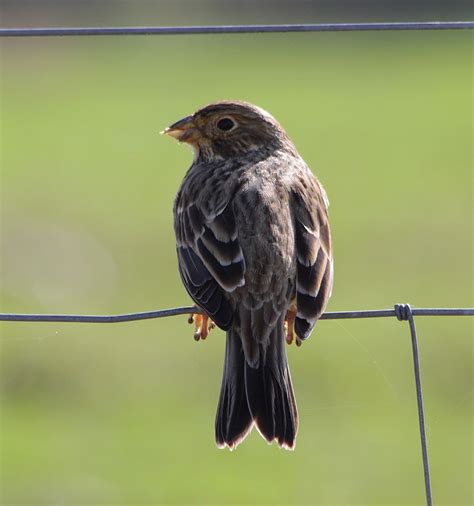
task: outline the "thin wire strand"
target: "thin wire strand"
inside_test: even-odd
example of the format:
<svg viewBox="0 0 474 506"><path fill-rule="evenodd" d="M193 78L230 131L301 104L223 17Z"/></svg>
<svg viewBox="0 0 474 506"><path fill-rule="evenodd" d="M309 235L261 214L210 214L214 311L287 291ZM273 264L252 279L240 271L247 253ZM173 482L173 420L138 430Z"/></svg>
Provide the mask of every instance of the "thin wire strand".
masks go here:
<svg viewBox="0 0 474 506"><path fill-rule="evenodd" d="M425 491L426 502L427 506L432 506L432 496L430 471L425 424L423 397L421 379L421 370L418 349L417 336L413 310L411 308L409 304L396 304L394 308L397 318L401 321L408 321L409 325L411 338L414 373L416 393L418 414L420 438L422 456Z"/></svg>
<svg viewBox="0 0 474 506"><path fill-rule="evenodd" d="M423 464L426 498L427 502L427 506L432 506L432 497L430 471L428 454L424 412L423 399L421 380L421 376L416 329L412 312L410 310L409 317L409 322L412 344L412 349L415 381L417 397L417 403L419 423L420 437Z"/></svg>
<svg viewBox="0 0 474 506"><path fill-rule="evenodd" d="M0 321L19 322L62 322L66 323L70 322L77 323L117 323L158 318L195 313L202 313L201 309L191 306L186 307L179 307L161 310L113 315L85 315L63 314L30 314L8 313L0 313ZM379 318L384 317L397 317L395 309L387 309L385 310L370 310L331 312L324 313L321 317L320 320L343 319ZM474 308L413 308L412 312L414 316L474 316Z"/></svg>
<svg viewBox="0 0 474 506"><path fill-rule="evenodd" d="M286 24L252 25L168 26L134 27L64 27L42 28L0 28L0 37L33 37L56 36L95 36L118 35L161 35L204 34L259 33L322 32L362 31L427 30L459 30L474 29L474 21L431 21L427 22L389 22L367 23L336 23L314 24Z"/></svg>

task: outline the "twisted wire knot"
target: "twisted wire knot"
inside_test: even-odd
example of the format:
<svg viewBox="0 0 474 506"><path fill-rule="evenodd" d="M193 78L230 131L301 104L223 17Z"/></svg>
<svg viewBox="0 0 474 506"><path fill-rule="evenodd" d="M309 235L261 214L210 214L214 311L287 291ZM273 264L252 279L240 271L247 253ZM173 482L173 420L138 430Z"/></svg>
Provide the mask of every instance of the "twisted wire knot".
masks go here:
<svg viewBox="0 0 474 506"><path fill-rule="evenodd" d="M412 312L411 308L409 304L395 304L394 307L395 312L396 316L399 321L408 321L411 316L412 316Z"/></svg>

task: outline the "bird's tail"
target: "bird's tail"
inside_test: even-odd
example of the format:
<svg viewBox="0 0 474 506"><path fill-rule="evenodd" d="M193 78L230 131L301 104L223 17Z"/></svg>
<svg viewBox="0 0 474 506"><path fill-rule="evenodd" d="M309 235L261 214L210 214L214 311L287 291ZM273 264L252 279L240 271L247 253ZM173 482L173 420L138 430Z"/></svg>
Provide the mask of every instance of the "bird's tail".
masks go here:
<svg viewBox="0 0 474 506"><path fill-rule="evenodd" d="M220 396L216 418L216 442L218 446L233 449L245 438L255 424L259 432L269 443L276 439L279 446L288 449L294 448L298 422L297 410L285 348L284 330L282 317L270 334L270 342L265 348L260 344L258 365L252 366L246 360L238 327L234 323L232 328L227 331L224 370Z"/></svg>

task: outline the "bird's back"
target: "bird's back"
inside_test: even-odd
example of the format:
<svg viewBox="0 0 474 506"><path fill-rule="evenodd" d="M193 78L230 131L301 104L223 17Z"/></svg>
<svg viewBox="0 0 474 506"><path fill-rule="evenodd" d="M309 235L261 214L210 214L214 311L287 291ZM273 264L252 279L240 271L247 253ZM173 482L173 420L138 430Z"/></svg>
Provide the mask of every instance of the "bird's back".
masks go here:
<svg viewBox="0 0 474 506"><path fill-rule="evenodd" d="M286 167L280 157L276 156L248 166L240 175L238 189L234 195L234 210L238 227L239 240L246 260L246 282L237 295L248 298L250 304L252 297L257 303L270 299L282 302L281 298L287 298L288 285L293 283L295 275L295 238L290 206L290 192L285 176Z"/></svg>

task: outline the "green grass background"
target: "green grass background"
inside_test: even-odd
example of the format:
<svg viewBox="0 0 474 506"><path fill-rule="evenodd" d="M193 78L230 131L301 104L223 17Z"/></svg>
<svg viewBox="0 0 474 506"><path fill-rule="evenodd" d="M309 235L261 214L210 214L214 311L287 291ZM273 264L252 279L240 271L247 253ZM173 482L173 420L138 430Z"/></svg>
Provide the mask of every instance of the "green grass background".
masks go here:
<svg viewBox="0 0 474 506"><path fill-rule="evenodd" d="M403 301L419 307L451 307L472 305L472 217L471 36L467 33L325 34L2 40L1 95L2 311L24 312L118 313L170 307L189 303L177 273L171 215L173 198L192 157L190 150L158 135L162 128L208 102L226 98L248 99L275 114L328 191L335 252L335 287L328 310L386 308ZM1 503L6 504L362 504L423 504L424 494L408 325L392 319L320 322L308 343L288 350L301 420L296 450L290 453L268 446L255 432L233 453L214 448L213 425L222 372L224 339L221 331L213 331L208 341L196 344L184 316L160 320L112 325L3 323L1 327ZM472 504L472 326L468 318L416 318L419 332L434 499L437 504Z"/></svg>

